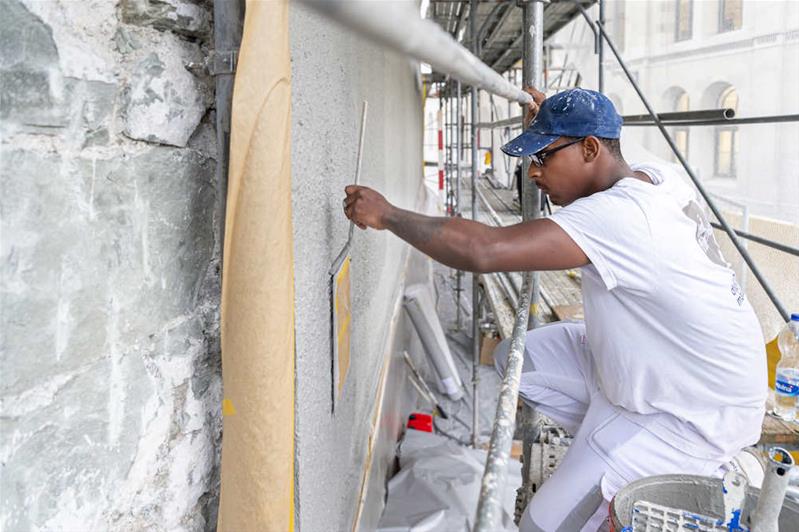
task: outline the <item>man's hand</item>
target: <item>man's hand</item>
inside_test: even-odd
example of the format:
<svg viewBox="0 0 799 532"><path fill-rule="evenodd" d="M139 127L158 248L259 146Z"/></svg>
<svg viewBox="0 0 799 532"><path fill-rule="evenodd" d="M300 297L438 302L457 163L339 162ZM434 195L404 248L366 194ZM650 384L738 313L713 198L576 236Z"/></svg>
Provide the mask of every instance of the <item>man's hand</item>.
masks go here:
<svg viewBox="0 0 799 532"><path fill-rule="evenodd" d="M348 219L352 220L360 229L365 229L369 227L379 230L386 229L386 217L393 207L381 194L367 187L351 185L344 188L347 196L344 200L344 212Z"/></svg>
<svg viewBox="0 0 799 532"><path fill-rule="evenodd" d="M527 129L535 118L539 110L540 106L546 98L545 94L532 87L525 87L522 89L533 97L533 101L527 105L527 110L523 122L524 129Z"/></svg>

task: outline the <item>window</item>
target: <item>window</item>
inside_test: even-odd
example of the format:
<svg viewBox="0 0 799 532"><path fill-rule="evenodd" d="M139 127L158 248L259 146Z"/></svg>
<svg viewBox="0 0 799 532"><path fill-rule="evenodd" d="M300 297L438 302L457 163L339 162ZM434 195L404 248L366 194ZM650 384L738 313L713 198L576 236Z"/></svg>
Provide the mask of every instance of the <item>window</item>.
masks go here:
<svg viewBox="0 0 799 532"><path fill-rule="evenodd" d="M743 4L742 0L720 0L719 5L719 33L740 29L742 25L742 16Z"/></svg>
<svg viewBox="0 0 799 532"><path fill-rule="evenodd" d="M724 126L716 128L715 139L715 176L733 178L736 176L736 158L738 143L737 127L731 126ZM738 99L737 93L732 86L723 91L719 100L719 108L733 108L737 113Z"/></svg>
<svg viewBox="0 0 799 532"><path fill-rule="evenodd" d="M609 16L607 20L609 32L616 48L621 52L625 50L625 35L626 17L625 12L626 8L626 4L625 0L620 0L608 3Z"/></svg>
<svg viewBox="0 0 799 532"><path fill-rule="evenodd" d="M692 26L693 4L693 0L676 0L676 12L675 35L675 41L681 41L689 39L692 37Z"/></svg>
<svg viewBox="0 0 799 532"><path fill-rule="evenodd" d="M672 135L676 145L683 157L687 159L689 156L688 152L689 146L689 129L686 127L676 127L672 129ZM686 112L690 110L690 101L688 93L682 90L678 91L674 99L673 108L674 112ZM679 162L678 158L672 152L672 158L675 162Z"/></svg>

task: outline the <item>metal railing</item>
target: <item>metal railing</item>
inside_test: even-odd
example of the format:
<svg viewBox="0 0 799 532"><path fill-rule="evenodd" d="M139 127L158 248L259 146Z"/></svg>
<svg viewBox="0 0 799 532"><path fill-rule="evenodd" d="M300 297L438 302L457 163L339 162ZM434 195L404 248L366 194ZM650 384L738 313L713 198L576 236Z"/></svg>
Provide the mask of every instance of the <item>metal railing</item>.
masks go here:
<svg viewBox="0 0 799 532"><path fill-rule="evenodd" d="M799 114L777 115L735 118L731 109L713 109L711 110L704 110L668 113L661 113L657 115L663 124L669 126L698 126L721 125L733 125L798 122ZM482 122L477 124L477 128L500 128L505 127L520 128L522 124L522 115L491 122ZM655 126L656 122L648 115L630 115L622 116L624 126Z"/></svg>

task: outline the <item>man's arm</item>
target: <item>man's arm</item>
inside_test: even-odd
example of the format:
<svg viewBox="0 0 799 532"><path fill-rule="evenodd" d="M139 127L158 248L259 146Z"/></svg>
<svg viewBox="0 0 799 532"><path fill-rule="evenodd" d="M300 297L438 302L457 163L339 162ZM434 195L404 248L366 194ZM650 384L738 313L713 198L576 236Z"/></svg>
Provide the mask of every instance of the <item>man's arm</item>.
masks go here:
<svg viewBox="0 0 799 532"><path fill-rule="evenodd" d="M574 268L588 264L588 258L570 237L554 222L544 219L528 221L505 227L494 227L461 218L431 217L394 207L375 191L365 187L351 186L345 188L348 195L345 201L345 214L361 228L387 229L434 259L450 267L475 272L551 270Z"/></svg>

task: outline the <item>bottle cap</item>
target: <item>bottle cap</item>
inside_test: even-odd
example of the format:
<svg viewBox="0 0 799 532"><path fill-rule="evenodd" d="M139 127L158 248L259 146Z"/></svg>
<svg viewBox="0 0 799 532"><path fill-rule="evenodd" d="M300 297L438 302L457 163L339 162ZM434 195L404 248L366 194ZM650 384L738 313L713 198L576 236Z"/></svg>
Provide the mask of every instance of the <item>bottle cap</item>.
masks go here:
<svg viewBox="0 0 799 532"><path fill-rule="evenodd" d="M792 313L791 316L790 321L799 321L799 313Z"/></svg>

